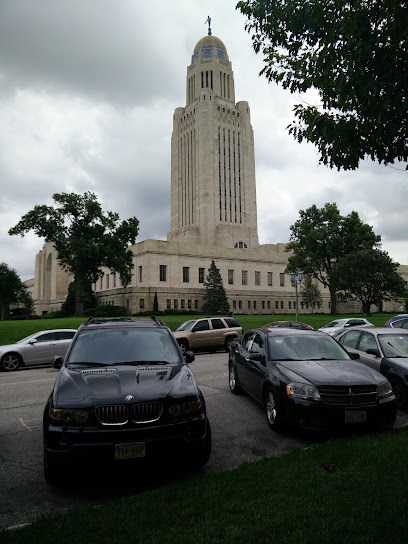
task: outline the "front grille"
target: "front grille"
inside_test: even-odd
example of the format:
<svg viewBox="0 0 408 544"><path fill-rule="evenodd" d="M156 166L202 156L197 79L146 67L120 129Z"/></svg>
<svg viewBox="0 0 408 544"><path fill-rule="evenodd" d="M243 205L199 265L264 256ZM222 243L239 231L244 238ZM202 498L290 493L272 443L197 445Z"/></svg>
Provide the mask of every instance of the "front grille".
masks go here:
<svg viewBox="0 0 408 544"><path fill-rule="evenodd" d="M162 413L162 404L158 402L154 403L137 404L132 407L131 414L131 418L133 423L142 423L151 422L155 421L159 419Z"/></svg>
<svg viewBox="0 0 408 544"><path fill-rule="evenodd" d="M103 425L123 425L127 424L129 420L136 424L152 422L157 421L161 416L163 409L162 404L158 402L153 402L149 403L142 403L129 406L130 405L122 405L100 406L95 408L95 414L98 422Z"/></svg>
<svg viewBox="0 0 408 544"><path fill-rule="evenodd" d="M328 404L332 405L353 406L359 406L376 404L377 396L377 387L374 385L360 385L358 386L325 386L319 387L319 391L321 399Z"/></svg>

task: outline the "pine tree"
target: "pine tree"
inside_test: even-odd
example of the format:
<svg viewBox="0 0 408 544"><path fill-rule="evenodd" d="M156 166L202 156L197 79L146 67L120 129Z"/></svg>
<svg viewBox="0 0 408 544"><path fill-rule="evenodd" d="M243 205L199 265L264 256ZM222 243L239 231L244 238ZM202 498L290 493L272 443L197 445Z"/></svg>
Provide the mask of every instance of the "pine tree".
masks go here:
<svg viewBox="0 0 408 544"><path fill-rule="evenodd" d="M159 311L158 300L157 291L155 291L153 305L153 312L157 312Z"/></svg>
<svg viewBox="0 0 408 544"><path fill-rule="evenodd" d="M310 305L312 309L312 314L315 307L320 308L322 301L322 297L320 291L318 287L312 280L311 276L305 276L301 292L302 301L307 305Z"/></svg>
<svg viewBox="0 0 408 544"><path fill-rule="evenodd" d="M208 270L208 274L204 283L205 291L203 309L203 313L214 314L228 314L230 310L230 307L219 269L216 266L213 259Z"/></svg>

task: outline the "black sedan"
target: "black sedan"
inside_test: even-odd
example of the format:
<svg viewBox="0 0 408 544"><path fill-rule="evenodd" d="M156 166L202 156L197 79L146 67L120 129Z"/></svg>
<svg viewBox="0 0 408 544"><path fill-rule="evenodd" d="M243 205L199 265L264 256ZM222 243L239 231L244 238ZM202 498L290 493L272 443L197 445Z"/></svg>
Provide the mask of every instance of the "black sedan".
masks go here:
<svg viewBox="0 0 408 544"><path fill-rule="evenodd" d="M378 428L392 427L396 418L396 400L389 381L378 372L357 362L330 336L322 332L284 329L271 329L264 327L247 331L240 340L232 343L229 358L229 383L231 391L235 394L245 391L264 407L268 424L274 431L281 431L287 427L323 430L367 426Z"/></svg>
<svg viewBox="0 0 408 544"><path fill-rule="evenodd" d="M52 392L45 407L43 420L44 452L44 470L47 481L55 482L71 468L89 461L93 464L97 462L122 464L130 461L137 464L150 459L168 460L177 457L198 468L207 462L211 449L211 432L204 399L186 362L194 361L194 353L188 352L183 356L177 343L167 326L156 319L129 319L89 321L80 327L64 360L57 357L53 365L60 369Z"/></svg>

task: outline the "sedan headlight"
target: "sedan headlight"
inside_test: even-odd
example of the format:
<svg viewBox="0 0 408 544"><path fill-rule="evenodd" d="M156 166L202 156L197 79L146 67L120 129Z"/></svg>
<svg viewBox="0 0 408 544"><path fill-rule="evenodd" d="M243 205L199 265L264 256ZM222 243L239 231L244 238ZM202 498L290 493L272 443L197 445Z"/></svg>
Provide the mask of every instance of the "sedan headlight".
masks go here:
<svg viewBox="0 0 408 544"><path fill-rule="evenodd" d="M49 414L51 420L55 423L65 425L83 425L87 422L88 418L88 414L85 410L75 409L59 409L51 408Z"/></svg>
<svg viewBox="0 0 408 544"><path fill-rule="evenodd" d="M287 395L292 397L305 399L310 400L316 400L316 401L320 400L320 395L317 388L315 386L296 382L292 382L286 385L286 389Z"/></svg>
<svg viewBox="0 0 408 544"><path fill-rule="evenodd" d="M387 379L385 382L379 385L378 390L378 398L380 399L388 397L392 395L393 394L393 390L391 385L389 381Z"/></svg>

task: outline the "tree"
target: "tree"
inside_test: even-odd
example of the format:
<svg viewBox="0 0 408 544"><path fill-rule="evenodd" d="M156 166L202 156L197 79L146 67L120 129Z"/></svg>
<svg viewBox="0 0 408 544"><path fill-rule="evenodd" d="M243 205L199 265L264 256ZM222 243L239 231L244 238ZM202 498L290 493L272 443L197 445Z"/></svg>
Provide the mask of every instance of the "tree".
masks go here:
<svg viewBox="0 0 408 544"><path fill-rule="evenodd" d="M119 222L119 214L112 212L103 212L95 194L87 192L82 195L71 193L53 194L54 206L39 205L22 217L18 224L9 230L10 235L20 234L22 236L32 230L40 237L44 237L47 242L53 242L56 249L61 266L73 274L76 288L76 308L75 315L82 316L84 311L84 298L87 282L94 283L103 273L100 267L107 267L113 272L118 272L124 287L128 284L131 278L132 263L133 254L127 245L135 243L139 222L135 217Z"/></svg>
<svg viewBox="0 0 408 544"><path fill-rule="evenodd" d="M347 298L361 302L364 312L367 316L371 316L370 309L371 305L375 304L379 305L380 301L395 300L403 300L407 293L405 282L397 271L399 264L392 261L387 253L378 249L364 249L345 256L335 265L333 274L336 278L337 286Z"/></svg>
<svg viewBox="0 0 408 544"><path fill-rule="evenodd" d="M226 314L230 312L230 307L219 269L216 266L213 259L208 270L208 274L204 283L205 293L204 297L203 312L210 314Z"/></svg>
<svg viewBox="0 0 408 544"><path fill-rule="evenodd" d="M28 289L22 282L16 271L8 266L6 263L0 263L0 320L4 320L9 313L10 305L14 305L18 304L23 306L27 310L27 314L32 312L34 302Z"/></svg>
<svg viewBox="0 0 408 544"><path fill-rule="evenodd" d="M237 7L247 18L245 29L252 34L253 47L256 53L263 52L265 66L261 72L269 80L280 84L292 93L303 93L310 89L316 89L320 99L320 106L299 104L294 107L295 122L288 127L290 133L300 142L305 139L316 145L320 154L320 162L338 169L354 170L366 156L385 164L408 159L408 149L406 145L408 116L408 71L406 53L408 46L408 11L406 3L395 0L324 0L247 0L238 2Z"/></svg>
<svg viewBox="0 0 408 544"><path fill-rule="evenodd" d="M302 301L307 305L312 307L312 314L315 307L321 307L322 301L322 297L319 289L317 285L313 282L311 277L307 275L304 278L301 290L301 295Z"/></svg>
<svg viewBox="0 0 408 544"><path fill-rule="evenodd" d="M66 316L74 316L76 309L76 287L75 282L71 282L68 287L68 293L64 303L62 305L61 309ZM84 310L96 307L97 303L96 296L93 294L91 282L87 281L84 287L84 290L81 296L81 298L84 304Z"/></svg>
<svg viewBox="0 0 408 544"><path fill-rule="evenodd" d="M153 305L153 312L158 312L159 310L158 300L157 291L155 291Z"/></svg>
<svg viewBox="0 0 408 544"><path fill-rule="evenodd" d="M333 268L342 257L360 250L377 248L380 244L382 238L374 233L371 226L362 222L359 217L357 212L352 212L345 217L341 216L336 204L326 203L324 207L320 209L314 205L304 211L300 210L300 219L290 227L291 233L290 240L284 251L293 253L288 259L288 265L285 271L293 271L300 270L316 279L329 289L331 301L331 313L335 314L337 310L337 302L339 289L338 282L338 276L333 274Z"/></svg>

